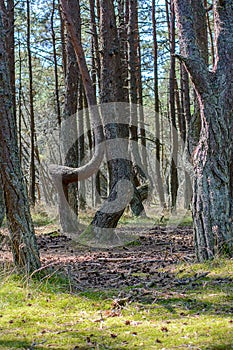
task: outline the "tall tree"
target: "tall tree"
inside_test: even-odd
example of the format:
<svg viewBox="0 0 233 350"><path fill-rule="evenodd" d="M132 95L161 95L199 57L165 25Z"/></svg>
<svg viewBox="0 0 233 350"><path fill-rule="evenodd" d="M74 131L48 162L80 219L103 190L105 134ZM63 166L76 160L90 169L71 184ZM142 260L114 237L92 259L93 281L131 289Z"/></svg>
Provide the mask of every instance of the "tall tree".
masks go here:
<svg viewBox="0 0 233 350"><path fill-rule="evenodd" d="M139 117L141 117L141 121L143 124L142 91L141 73L140 50L140 42L138 26L138 1L134 0L129 0L129 12L128 35L128 50L129 72L129 94L131 106L130 125L131 145L132 159L136 166L138 172L144 180L146 180L146 176L143 171L142 161L139 150L139 140L138 136L139 132ZM143 133L145 130L144 125L142 125ZM136 105L139 105L137 109ZM146 158L144 161L146 162ZM145 142L145 136L144 139Z"/></svg>
<svg viewBox="0 0 233 350"><path fill-rule="evenodd" d="M64 126L68 120L70 127L69 133L66 127L61 129L61 136L64 152L64 162L65 166L78 167L78 148L76 140L77 140L77 117L78 95L78 88L80 77L80 75L75 53L69 32L67 32L65 44L66 52L65 57L66 63L63 69L66 69L65 76L65 96L63 118ZM78 185L75 183L68 185L66 190L67 194L67 200L69 205L60 207L60 222L64 232L72 232L77 231L78 203ZM81 41L81 24L79 3L75 0L69 1L69 6L73 14L76 13L74 20L76 30L76 34ZM75 142L72 146L70 143L70 138Z"/></svg>
<svg viewBox="0 0 233 350"><path fill-rule="evenodd" d="M153 37L153 48L154 70L154 92L155 126L156 149L156 177L158 192L161 207L166 207L164 192L162 179L161 172L161 168L160 145L160 117L159 94L158 71L158 54L157 31L157 26L156 15L155 0L152 0L152 15Z"/></svg>
<svg viewBox="0 0 233 350"><path fill-rule="evenodd" d="M178 137L176 117L175 89L176 87L176 72L175 49L175 20L174 3L172 0L169 4L166 0L166 8L167 16L168 28L170 43L170 63L169 86L169 102L171 130L171 157L170 180L171 204L171 209L176 211L176 204L178 189L178 172L177 168L178 152Z"/></svg>
<svg viewBox="0 0 233 350"><path fill-rule="evenodd" d="M55 0L53 0L52 5L52 9L51 18L50 23L51 21L51 30L52 38L53 50L54 70L55 90L56 110L58 124L60 127L61 123L61 113L59 91L59 87L58 68L57 50L56 45L56 35L54 25L54 19L56 7Z"/></svg>
<svg viewBox="0 0 233 350"><path fill-rule="evenodd" d="M195 88L200 108L201 128L198 144L193 153L194 176L193 212L196 252L199 260L208 259L223 253L232 254L233 240L232 201L232 173L232 164L233 122L232 118L233 100L233 86L232 82L233 70L233 0L214 0L214 13L216 49L215 67L210 71L202 54L202 49L198 41L195 25L195 16L202 16L203 10L203 2L201 2L202 10L194 14L194 4L188 0L175 0L175 7L177 18L181 51L180 59L184 62L186 68L190 75Z"/></svg>
<svg viewBox="0 0 233 350"><path fill-rule="evenodd" d="M10 235L10 240L13 254L14 262L18 267L23 269L28 273L40 268L40 263L39 254L32 221L30 214L26 190L20 165L17 141L16 124L14 113L13 100L11 90L9 68L7 64L8 60L5 41L5 30L3 26L2 15L2 11L0 11L0 159L1 165L0 169L4 192L7 218Z"/></svg>
<svg viewBox="0 0 233 350"><path fill-rule="evenodd" d="M101 103L112 103L107 109L103 108L103 120L106 138L106 149L110 180L110 193L108 199L96 214L91 224L93 228L94 232L98 232L98 228L115 228L127 204L120 205L118 196L120 191L117 190L120 181L125 180L130 182L131 176L131 169L129 160L119 157L114 146L111 146L111 140L118 139L122 139L121 155L127 155L127 142L123 142L129 138L129 121L125 120L125 124L121 123L115 102L123 102L125 98L124 92L122 88L123 85L121 71L120 52L120 48L117 30L113 1L111 0L102 0L100 3L100 27L101 49L102 54L101 59ZM106 230L107 235L102 239L112 239L108 236L110 231Z"/></svg>
<svg viewBox="0 0 233 350"><path fill-rule="evenodd" d="M35 153L35 123L34 102L33 79L32 59L31 46L31 20L30 1L28 0L26 1L27 15L27 46L28 58L29 80L29 90L30 112L30 186L29 190L30 200L32 205L35 205L36 199L36 176Z"/></svg>

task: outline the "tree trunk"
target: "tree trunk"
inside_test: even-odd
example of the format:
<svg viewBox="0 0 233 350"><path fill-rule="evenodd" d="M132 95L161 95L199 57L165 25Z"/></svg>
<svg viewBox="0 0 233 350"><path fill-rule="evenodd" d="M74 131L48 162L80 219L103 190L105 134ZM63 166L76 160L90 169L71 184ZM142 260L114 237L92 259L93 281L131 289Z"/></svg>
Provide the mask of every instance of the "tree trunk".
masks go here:
<svg viewBox="0 0 233 350"><path fill-rule="evenodd" d="M155 126L156 148L156 165L155 163L156 179L157 185L160 204L162 208L166 207L165 197L164 192L163 183L161 174L160 149L160 118L159 98L158 77L158 55L157 32L157 26L155 12L155 0L152 0L152 15L153 37L153 46L154 68L154 93L155 115Z"/></svg>
<svg viewBox="0 0 233 350"><path fill-rule="evenodd" d="M135 0L129 0L129 15L128 38L128 42L129 48L128 52L129 62L129 87L131 108L130 113L130 134L131 138L130 143L130 150L132 154L132 159L137 169L137 171L140 175L142 179L146 180L146 176L143 170L143 166L139 150L138 135L138 126L139 108L142 108L142 106L136 107L139 103L139 98L140 66L140 62L138 61L139 51L139 43L138 20L138 2Z"/></svg>
<svg viewBox="0 0 233 350"><path fill-rule="evenodd" d="M169 14L168 4L167 7L167 14L168 26L170 42L170 65L169 88L169 102L170 112L171 134L171 143L172 141L171 150L171 154L170 177L170 181L171 203L171 211L176 210L176 205L178 189L179 184L178 181L178 172L177 168L178 152L178 135L176 121L175 96L175 82L176 78L175 73L175 21L174 4L172 1L170 4L170 17Z"/></svg>
<svg viewBox="0 0 233 350"><path fill-rule="evenodd" d="M30 4L29 0L27 0L26 5L27 3L27 46L28 58L29 80L29 89L30 111L30 143L31 141L30 148L30 177L29 184L30 182L29 190L29 194L31 203L34 207L36 200L36 176L35 153L35 124L34 107L34 103L33 80L32 62L31 45L31 27L30 20L31 22L30 13Z"/></svg>
<svg viewBox="0 0 233 350"><path fill-rule="evenodd" d="M14 0L7 0L6 3L3 1L0 2L0 8L2 12L2 13L4 28L6 28L6 47L8 58L8 63L10 78L10 82L13 102L14 116L16 120L16 105L15 84L15 53L14 32L15 25L14 20Z"/></svg>
<svg viewBox="0 0 233 350"><path fill-rule="evenodd" d="M7 218L10 235L11 246L15 265L23 269L27 273L34 271L40 267L40 263L39 254L32 221L31 219L25 185L23 181L23 176L20 165L17 142L16 127L10 83L9 72L7 64L7 58L5 42L5 34L0 11L0 102L0 153L1 167L0 169L4 192Z"/></svg>
<svg viewBox="0 0 233 350"><path fill-rule="evenodd" d="M58 125L60 128L61 122L61 110L60 106L59 89L58 67L57 53L56 44L56 36L54 28L54 24L55 6L55 0L53 0L52 6L51 23L52 42L53 46L53 52L54 66L54 70L55 88L55 92L56 108L56 112Z"/></svg>
<svg viewBox="0 0 233 350"><path fill-rule="evenodd" d="M202 101L201 116L203 122L208 115L208 121L202 127L201 138L194 154L194 181L193 212L196 250L197 258L201 260L209 259L220 254L228 254L232 251L233 241L233 226L230 214L230 162L232 149L231 144L231 137L228 132L229 128L228 126L231 115L231 109L226 107L226 101L219 98L218 94L219 86L215 86L215 95L206 96L206 100ZM222 106L220 112L218 106Z"/></svg>
<svg viewBox="0 0 233 350"><path fill-rule="evenodd" d="M5 207L4 198L4 194L2 186L2 182L1 180L0 191L0 227L1 227L5 214Z"/></svg>
<svg viewBox="0 0 233 350"><path fill-rule="evenodd" d="M77 127L78 87L80 75L75 53L70 35L71 34L67 33L66 42L65 44L66 52L65 56L67 60L64 69L66 66L65 93L65 98L63 114L63 124L61 130L61 136L63 148L65 166L76 168L79 165L78 160L78 147L77 143L78 135ZM66 196L67 203L60 205L59 210L60 222L63 232L76 232L78 229L78 183L74 183L66 185L67 197ZM76 33L80 41L81 35L81 22L79 16L80 10L78 0L73 0L68 3L72 13L76 13L75 21L74 22ZM68 122L69 129L68 131L66 126Z"/></svg>
<svg viewBox="0 0 233 350"><path fill-rule="evenodd" d="M215 34L216 42L216 65L211 73L203 57L202 48L198 42L194 24L194 9L188 0L175 0L181 51L180 59L185 63L186 68L189 72L197 94L200 109L201 131L197 146L193 153L194 175L193 217L194 221L195 242L197 258L201 261L222 254L232 254L233 249L233 229L231 201L232 160L233 126L232 118L233 96L232 78L233 74L233 1L214 1ZM199 10L198 15L202 16L203 11Z"/></svg>
<svg viewBox="0 0 233 350"><path fill-rule="evenodd" d="M106 153L110 177L110 193L108 198L97 212L89 227L84 232L80 238L84 244L107 246L118 244L122 244L122 241L115 235L114 230L127 205L131 202L135 188L131 183L132 177L132 168L131 161L128 157L129 125L129 111L124 104L116 103L125 100L124 92L122 88L123 84L121 71L120 52L113 2L112 0L102 0L100 3L100 25L101 47L102 56L101 57L101 108L106 140Z"/></svg>
<svg viewBox="0 0 233 350"><path fill-rule="evenodd" d="M186 152L185 157L188 157L188 163L190 158L190 153L189 140L187 136L187 129L189 129L190 125L191 116L190 105L190 98L189 79L188 74L185 68L183 63L180 64L181 87L181 101L183 116L183 131L181 134L184 146L184 152ZM185 168L185 174L184 197L184 209L190 209L191 207L192 197L193 193L192 188L192 178L193 173L189 171L191 168L191 164L189 165L189 169L188 168L187 172Z"/></svg>
<svg viewBox="0 0 233 350"><path fill-rule="evenodd" d="M79 87L79 92L78 121L78 136L79 134L78 143L78 166L82 166L81 165L85 156L85 146L84 127L84 123L83 102L83 85L81 80L80 78ZM85 182L80 180L79 184L79 188L78 193L80 208L81 210L85 210L86 206L85 191Z"/></svg>

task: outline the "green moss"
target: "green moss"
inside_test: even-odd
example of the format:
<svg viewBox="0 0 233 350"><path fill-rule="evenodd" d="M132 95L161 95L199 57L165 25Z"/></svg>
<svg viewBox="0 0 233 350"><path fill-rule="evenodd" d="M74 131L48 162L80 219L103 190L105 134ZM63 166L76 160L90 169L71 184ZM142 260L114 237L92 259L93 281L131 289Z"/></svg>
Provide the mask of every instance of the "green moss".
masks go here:
<svg viewBox="0 0 233 350"><path fill-rule="evenodd" d="M184 349L189 348L212 349L231 349L233 329L232 311L233 289L232 281L233 275L233 260L222 259L200 264L181 264L168 270L180 284L163 287L158 285L153 289L156 296L153 303L149 302L142 298L114 309L113 300L119 295L119 290L87 291L77 294L69 294L69 284L64 276L51 273L40 278L26 279L15 274L7 275L5 271L0 271L1 276L0 289L0 326L1 330L0 349L59 349L70 350L76 348L87 349L173 349L177 347ZM206 271L210 272L202 278L195 280L195 276ZM194 283L186 284L181 282L188 279L194 279ZM129 293L129 287L124 293Z"/></svg>

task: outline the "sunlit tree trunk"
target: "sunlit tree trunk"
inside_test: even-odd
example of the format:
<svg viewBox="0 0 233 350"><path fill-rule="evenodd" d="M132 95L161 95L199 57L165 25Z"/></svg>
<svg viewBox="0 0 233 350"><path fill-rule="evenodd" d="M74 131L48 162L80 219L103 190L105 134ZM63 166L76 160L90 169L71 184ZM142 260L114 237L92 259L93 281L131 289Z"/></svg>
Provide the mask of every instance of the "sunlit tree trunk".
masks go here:
<svg viewBox="0 0 233 350"><path fill-rule="evenodd" d="M170 43L170 63L169 86L169 106L170 112L171 134L171 148L170 183L171 205L171 211L176 210L176 205L178 189L179 184L178 181L178 172L177 168L178 154L178 138L176 116L175 91L176 70L175 61L175 20L174 5L173 0L168 7L168 3L166 0L168 28Z"/></svg>
<svg viewBox="0 0 233 350"><path fill-rule="evenodd" d="M156 165L155 163L156 171L156 179L158 191L159 198L161 207L166 207L164 192L162 179L161 172L161 167L160 146L161 142L160 133L160 109L159 104L158 69L158 55L157 32L157 27L155 11L155 0L152 0L152 15L153 37L153 47L154 69L154 87L155 121L155 126L156 148Z"/></svg>
<svg viewBox="0 0 233 350"><path fill-rule="evenodd" d="M232 254L233 240L232 203L231 191L232 187L232 148L233 136L232 131L233 87L232 83L233 69L233 0L214 1L215 34L216 42L216 64L213 70L209 70L201 51L201 47L198 43L194 22L194 8L188 0L175 0L181 51L180 59L185 63L186 68L189 72L196 91L200 108L201 128L198 144L193 153L194 177L194 183L193 187L194 193L192 206L194 223L196 253L199 260L209 259L220 254ZM202 16L203 11L199 11L197 15Z"/></svg>
<svg viewBox="0 0 233 350"><path fill-rule="evenodd" d="M59 127L61 124L61 110L60 106L59 87L58 67L57 51L56 44L57 41L54 27L54 23L55 7L55 0L53 0L52 6L51 23L52 41L53 47L53 51L54 69L55 89L56 110L57 120Z"/></svg>

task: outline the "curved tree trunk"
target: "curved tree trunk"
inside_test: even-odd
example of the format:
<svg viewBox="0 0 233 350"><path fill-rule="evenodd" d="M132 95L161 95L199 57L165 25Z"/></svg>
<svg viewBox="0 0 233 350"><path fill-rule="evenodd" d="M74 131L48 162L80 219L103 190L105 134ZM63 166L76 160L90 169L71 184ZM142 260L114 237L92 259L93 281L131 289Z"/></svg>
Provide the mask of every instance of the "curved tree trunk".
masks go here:
<svg viewBox="0 0 233 350"><path fill-rule="evenodd" d="M65 57L66 59L66 63L64 69L66 68L65 77L65 97L63 115L63 126L68 122L69 126L69 130L65 127L61 128L61 139L64 153L64 165L70 167L78 167L78 157L77 134L77 112L78 86L80 78L80 75L75 53L70 35L67 32L65 45L66 53ZM74 232L78 230L78 183L73 183L68 185L67 186L67 206L63 203L59 207L59 212L60 222L63 232ZM75 18L76 35L81 39L81 22L79 16L80 11L79 4L76 0L69 1L69 6L72 12L77 14ZM71 145L70 139L72 139L74 143Z"/></svg>
<svg viewBox="0 0 233 350"><path fill-rule="evenodd" d="M233 248L232 195L232 163L233 123L232 119L233 101L233 87L232 83L233 69L233 0L214 1L215 34L216 40L216 65L213 71L209 71L200 46L197 39L197 32L194 25L194 9L188 0L175 0L182 56L179 58L184 62L193 82L198 98L201 120L201 131L197 146L193 153L194 175L194 181L193 212L196 253L199 260L209 259L220 254L232 254ZM201 10L198 15L202 16Z"/></svg>
<svg viewBox="0 0 233 350"><path fill-rule="evenodd" d="M96 99L92 82L87 67L81 42L75 32L75 28L71 13L66 1L61 0L61 4L66 21L67 28L71 36L78 63L93 124L95 133L95 154L91 161L87 164L79 168L74 168L54 165L50 167L50 171L58 188L60 199L65 201L67 196L67 186L69 183L79 181L87 178L94 174L98 169L103 157L104 148L106 145L106 154L111 176L110 180L111 184L110 195L101 208L96 214L90 226L83 233L81 239L85 242L86 238L96 239L108 244L111 239L109 235L116 226L125 208L130 202L132 198L132 194L137 190L131 185L132 173L132 165L128 157L129 119L128 121L129 111L124 105L119 106L118 102L124 101L125 97L123 89L119 42L118 39L114 9L114 5L112 0L101 0L100 5L101 13L100 18L101 54L101 114L103 121L106 142L103 144L104 138L103 131L98 106L94 107L96 104ZM101 228L107 228L106 235ZM101 238L99 236L101 230Z"/></svg>
<svg viewBox="0 0 233 350"><path fill-rule="evenodd" d="M104 156L105 148L103 143L104 139L103 129L98 107L96 105L96 98L93 85L91 79L86 62L85 57L80 38L77 34L73 19L74 13L71 13L71 11L66 0L60 0L65 23L71 39L78 64L80 73L84 84L85 94L88 104L95 137L95 152L91 160L86 164L78 168L74 168L67 166L55 165L51 165L49 169L51 175L58 190L59 202L60 210L64 210L64 214L69 211L67 192L68 185L88 178L98 171L100 165ZM69 134L70 129L68 124L67 134ZM77 5L77 10L80 8ZM77 17L80 18L79 13Z"/></svg>

